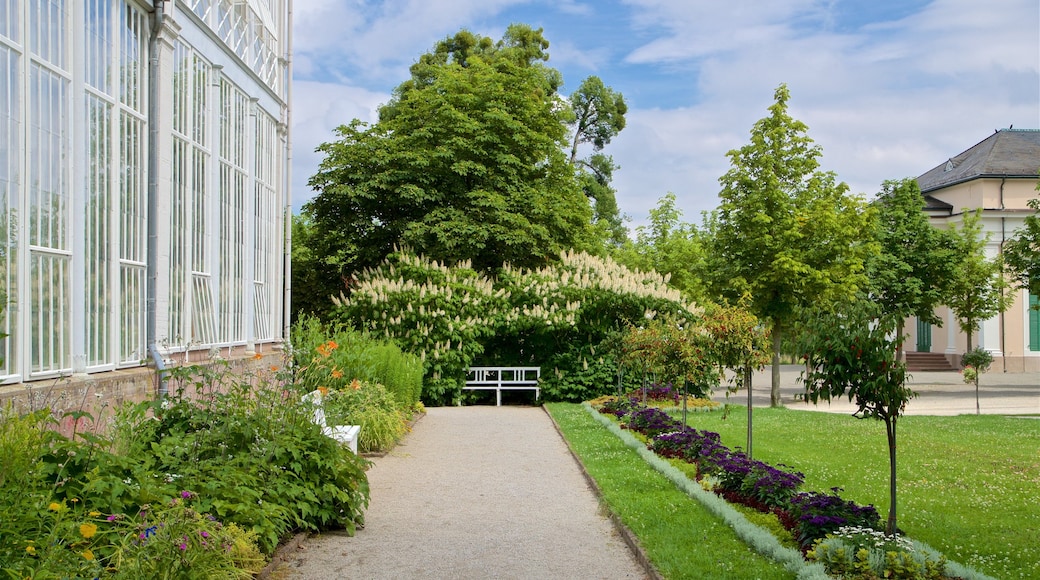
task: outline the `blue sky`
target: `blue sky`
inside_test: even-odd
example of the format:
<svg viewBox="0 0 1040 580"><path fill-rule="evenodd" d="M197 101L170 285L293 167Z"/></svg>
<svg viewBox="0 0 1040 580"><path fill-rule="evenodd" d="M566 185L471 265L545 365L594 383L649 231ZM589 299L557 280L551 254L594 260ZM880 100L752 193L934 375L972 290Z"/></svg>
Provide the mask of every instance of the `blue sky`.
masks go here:
<svg viewBox="0 0 1040 580"><path fill-rule="evenodd" d="M631 228L645 223L648 211L668 192L674 193L687 221L700 223L700 213L717 207L718 180L730 167L726 152L748 143L751 126L766 114L777 85L786 82L791 92L790 113L809 126L809 134L823 150L821 168L835 173L857 193L872 196L884 180L919 175L989 136L998 127L1040 129L1040 2L1032 0L421 0L377 2L361 0L294 0L292 205L297 209L314 194L305 184L322 159L313 148L334 138L333 129L355 118L375 122L377 108L408 75L408 67L440 40L464 28L497 40L510 23L519 22L542 28L549 43L550 65L563 73L567 95L591 74L624 95L629 107L626 129L605 149L620 167L614 182L621 211L631 218Z"/></svg>

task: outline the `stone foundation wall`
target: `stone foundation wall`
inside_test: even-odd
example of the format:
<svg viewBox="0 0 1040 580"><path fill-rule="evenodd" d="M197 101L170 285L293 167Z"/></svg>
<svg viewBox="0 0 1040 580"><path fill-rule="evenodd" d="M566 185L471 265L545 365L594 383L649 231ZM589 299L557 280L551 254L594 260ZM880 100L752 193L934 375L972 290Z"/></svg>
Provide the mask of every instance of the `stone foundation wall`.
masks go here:
<svg viewBox="0 0 1040 580"><path fill-rule="evenodd" d="M107 428L116 409L127 403L137 403L154 399L158 394L159 386L158 375L153 365L92 374L74 375L52 379L4 385L0 386L0 409L6 409L10 405L15 413L26 413L48 408L58 422L56 429L67 436L73 433ZM284 365L283 353L276 349L263 354L247 355L243 352L229 352L225 348L224 354L231 354L230 358L214 361L198 355L178 357L173 366L193 365L204 366L222 370L226 360L229 374L236 380L252 379L261 380ZM74 418L67 413L83 411L96 419L96 423L88 417ZM175 381L169 381L168 386L170 393L179 388Z"/></svg>

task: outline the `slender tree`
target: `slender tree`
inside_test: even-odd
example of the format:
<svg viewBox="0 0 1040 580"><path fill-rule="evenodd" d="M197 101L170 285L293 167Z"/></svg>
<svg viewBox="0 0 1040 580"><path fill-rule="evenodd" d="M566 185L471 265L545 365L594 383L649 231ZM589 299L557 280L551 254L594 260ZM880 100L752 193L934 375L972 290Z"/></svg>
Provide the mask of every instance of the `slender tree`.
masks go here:
<svg viewBox="0 0 1040 580"><path fill-rule="evenodd" d="M905 318L915 316L929 323L941 326L942 320L934 313L954 275L957 241L950 230L941 230L932 226L923 211L924 199L915 178L908 178L896 181L886 181L873 204L878 210L878 218L875 222L875 234L880 251L870 257L867 263L869 297L880 307L881 315L893 319L897 336L904 336ZM901 359L902 341L896 355Z"/></svg>
<svg viewBox="0 0 1040 580"><path fill-rule="evenodd" d="M1004 275L1000 257L988 258L984 252L990 236L982 234L979 212L965 214L962 227L953 229L957 240L957 253L953 277L944 300L957 319L959 327L967 336L966 352L973 350L973 337L982 323L1009 308L1013 298L1006 291L1008 284Z"/></svg>
<svg viewBox="0 0 1040 580"><path fill-rule="evenodd" d="M799 305L849 299L865 287L864 261L875 246L862 233L870 231L870 214L861 198L849 196L847 184L837 182L834 173L819 171L820 148L807 136L807 126L788 115L789 90L782 84L776 91L770 115L758 121L751 130L751 143L728 153L733 166L721 179L720 205L713 222L716 282L722 294L736 298L746 294L752 296L751 311L771 324L773 357L771 405L780 406L779 367L782 341Z"/></svg>
<svg viewBox="0 0 1040 580"><path fill-rule="evenodd" d="M623 95L606 86L599 77L591 76L583 81L579 87L570 97L569 102L573 117L569 124L572 131L570 147L570 161L579 171L583 191L593 204L594 222L601 231L601 236L614 246L622 244L628 235L619 212L616 200L616 192L611 185L613 173L618 168L611 157L600 152L625 128L627 108ZM579 147L584 144L592 147L593 154L585 158L579 158Z"/></svg>
<svg viewBox="0 0 1040 580"><path fill-rule="evenodd" d="M884 421L889 452L890 501L886 531L891 536L897 529L897 422L909 400L917 395L906 385L907 374L904 362L896 358L897 345L903 338L894 333L894 325L885 322L876 307L863 301L842 306L841 313L821 313L810 324L811 330L801 348L807 360L807 369L803 376L807 399L814 403L847 396L858 408L853 416Z"/></svg>

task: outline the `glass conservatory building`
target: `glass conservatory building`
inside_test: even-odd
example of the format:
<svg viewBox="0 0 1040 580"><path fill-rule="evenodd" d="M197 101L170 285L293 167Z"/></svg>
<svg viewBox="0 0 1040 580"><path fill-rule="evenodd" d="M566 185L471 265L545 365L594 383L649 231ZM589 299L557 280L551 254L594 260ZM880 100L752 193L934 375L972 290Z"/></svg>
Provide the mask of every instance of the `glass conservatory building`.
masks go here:
<svg viewBox="0 0 1040 580"><path fill-rule="evenodd" d="M287 257L288 67L289 0L0 0L0 228L0 332L0 381L10 383L135 367L190 352L265 353L284 338Z"/></svg>

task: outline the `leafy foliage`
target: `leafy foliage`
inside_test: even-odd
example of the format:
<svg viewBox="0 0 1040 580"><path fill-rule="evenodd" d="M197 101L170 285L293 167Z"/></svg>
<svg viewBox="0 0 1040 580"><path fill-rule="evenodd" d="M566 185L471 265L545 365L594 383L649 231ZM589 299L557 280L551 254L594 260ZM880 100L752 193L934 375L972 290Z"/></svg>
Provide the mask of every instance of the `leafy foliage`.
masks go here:
<svg viewBox="0 0 1040 580"><path fill-rule="evenodd" d="M315 317L303 317L292 328L291 339L295 370L295 381L302 393L321 387L341 390L355 380L367 381L381 385L393 396L397 408L402 411L409 411L418 405L422 393L423 365L418 356L404 352L396 345L383 339L376 339L342 324L323 324Z"/></svg>
<svg viewBox="0 0 1040 580"><path fill-rule="evenodd" d="M990 235L982 235L979 212L965 214L962 227L953 230L957 244L957 257L952 281L948 287L944 300L956 317L961 330L967 334L967 350L973 349L972 338L982 322L1010 308L1012 296L1005 292L1008 284L1003 274L1000 257L987 258L985 250Z"/></svg>
<svg viewBox="0 0 1040 580"><path fill-rule="evenodd" d="M669 192L658 201L658 205L649 211L649 224L636 227L634 240L628 240L612 254L618 262L638 271L654 271L667 276L670 285L680 290L686 298L698 303L708 303L710 298L707 282L709 275L708 249L710 245L707 231L698 228L694 225L681 221L682 211L676 207L676 195Z"/></svg>
<svg viewBox="0 0 1040 580"><path fill-rule="evenodd" d="M1017 287L1027 289L1032 295L1040 295L1040 198L1034 198L1027 202L1030 209L1034 210L1034 214L1024 217L1024 227L1015 231L1013 238L1004 244L1003 252L1004 262L1016 281Z"/></svg>
<svg viewBox="0 0 1040 580"><path fill-rule="evenodd" d="M715 282L720 294L736 299L745 295L751 296L750 310L772 324L774 374L771 397L773 406L779 405L779 351L784 329L792 323L797 307L849 299L866 286L863 263L874 247L862 241L862 232L870 230L871 216L862 199L848 195L848 185L837 182L835 174L818 170L821 150L806 134L808 127L788 115L789 92L785 84L776 89L769 116L755 123L749 144L728 153L733 166L721 179L720 206L712 221Z"/></svg>
<svg viewBox="0 0 1040 580"><path fill-rule="evenodd" d="M903 319L914 316L931 324L941 325L942 321L934 313L953 277L956 261L956 241L949 230L940 230L931 225L923 210L924 199L915 179L909 178L898 181L885 181L881 192L873 203L878 211L878 219L874 222L876 239L881 250L867 261L867 270L870 282L867 290L871 300L878 304L882 315L896 320L897 334L902 334Z"/></svg>
<svg viewBox="0 0 1040 580"><path fill-rule="evenodd" d="M380 109L379 122L371 126L356 120L337 129L338 140L318 147L325 157L310 184L319 194L304 207L317 229L316 251L347 278L366 268L375 268L396 246L407 245L437 261L470 261L476 269L484 271L508 262L518 266L538 266L553 260L563 249L591 245L591 209L566 154L568 108L559 106L560 73L544 65L548 44L540 30L512 24L498 43L465 31L443 41L411 67L411 78L395 89L393 99Z"/></svg>
<svg viewBox="0 0 1040 580"><path fill-rule="evenodd" d="M876 306L863 302L846 305L842 314L822 313L810 324L811 330L802 346L806 359L806 370L803 375L807 399L813 403L846 396L857 405L857 416L875 418L885 423L889 449L890 475L890 503L887 526L887 532L894 535L896 528L896 429L897 421L908 401L916 395L906 384L907 376L905 363L897 358L897 345L903 340L901 336L893 336L892 320L878 319Z"/></svg>

